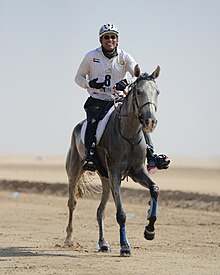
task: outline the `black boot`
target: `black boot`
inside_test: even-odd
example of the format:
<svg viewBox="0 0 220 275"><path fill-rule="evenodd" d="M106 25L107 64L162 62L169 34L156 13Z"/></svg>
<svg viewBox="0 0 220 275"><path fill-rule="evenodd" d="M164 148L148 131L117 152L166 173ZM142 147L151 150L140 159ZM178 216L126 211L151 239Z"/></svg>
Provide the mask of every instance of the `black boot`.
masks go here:
<svg viewBox="0 0 220 275"><path fill-rule="evenodd" d="M166 169L168 168L170 163L170 159L164 154L158 154L160 155L155 155L155 161L156 165L159 170Z"/></svg>
<svg viewBox="0 0 220 275"><path fill-rule="evenodd" d="M89 157L88 159L86 158L82 168L83 170L87 170L92 172L96 171L96 167L93 161L94 160L89 160Z"/></svg>
<svg viewBox="0 0 220 275"><path fill-rule="evenodd" d="M151 173L157 172L156 171L157 169L161 170L162 169L166 169L168 168L170 163L170 159L164 154L162 154L156 155L151 147L148 147L147 150L147 162L148 160L147 170Z"/></svg>
<svg viewBox="0 0 220 275"><path fill-rule="evenodd" d="M95 148L95 144L94 141L90 150L88 150L89 152L86 157L82 168L84 170L92 171L92 172L96 171L96 167L94 163L93 157L94 157Z"/></svg>

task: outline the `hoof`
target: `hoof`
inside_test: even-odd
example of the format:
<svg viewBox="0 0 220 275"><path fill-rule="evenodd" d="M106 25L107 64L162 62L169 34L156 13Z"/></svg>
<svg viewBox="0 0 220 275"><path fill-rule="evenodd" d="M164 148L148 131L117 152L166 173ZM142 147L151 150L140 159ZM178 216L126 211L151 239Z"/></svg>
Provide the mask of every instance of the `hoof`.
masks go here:
<svg viewBox="0 0 220 275"><path fill-rule="evenodd" d="M64 242L65 247L66 246L70 246L69 247L74 245L73 241L71 240L72 239L66 238Z"/></svg>
<svg viewBox="0 0 220 275"><path fill-rule="evenodd" d="M155 231L149 231L146 226L144 233L144 235L145 239L149 240L153 240L155 237Z"/></svg>
<svg viewBox="0 0 220 275"><path fill-rule="evenodd" d="M122 245L121 247L120 254L121 257L130 257L131 255L131 249L129 245L127 243L126 245Z"/></svg>
<svg viewBox="0 0 220 275"><path fill-rule="evenodd" d="M98 250L98 252L111 252L111 249L108 243L109 242L100 242L97 244Z"/></svg>

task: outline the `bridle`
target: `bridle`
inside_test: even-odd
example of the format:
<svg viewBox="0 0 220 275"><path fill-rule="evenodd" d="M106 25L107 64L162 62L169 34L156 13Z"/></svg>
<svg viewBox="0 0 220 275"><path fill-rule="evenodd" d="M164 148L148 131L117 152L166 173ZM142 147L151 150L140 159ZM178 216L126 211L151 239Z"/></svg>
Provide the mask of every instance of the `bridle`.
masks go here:
<svg viewBox="0 0 220 275"><path fill-rule="evenodd" d="M131 114L136 113L134 114L138 117L140 124L144 125L144 120L141 114L140 114L142 109L147 105L153 105L155 109L156 112L157 110L157 106L155 102L149 101L146 102L140 106L139 106L137 98L137 84L139 80L155 81L154 80L154 79L147 74L142 74L136 81L129 85L128 89L127 98L129 95L133 90L132 99L133 112L131 113L121 114L121 107L118 112L117 108L116 111L119 118L119 129L120 135L132 145L136 145L139 144L142 138L142 136L137 140L138 137L142 129L142 127L132 138L128 138L124 136L121 132L120 125L120 121L122 117L127 117Z"/></svg>
<svg viewBox="0 0 220 275"><path fill-rule="evenodd" d="M142 116L140 114L142 109L147 105L153 105L155 109L156 112L157 110L157 106L155 102L149 101L146 102L140 106L139 106L137 98L137 84L139 80L155 81L154 80L154 79L149 76L149 75L145 73L146 74L141 75L134 83L130 84L128 90L128 94L131 93L132 89L133 91L134 89L133 94L132 102L133 106L133 110L136 115L139 119L140 122L143 126L143 121L144 123ZM127 116L130 114L124 114L126 115L121 115L123 116Z"/></svg>

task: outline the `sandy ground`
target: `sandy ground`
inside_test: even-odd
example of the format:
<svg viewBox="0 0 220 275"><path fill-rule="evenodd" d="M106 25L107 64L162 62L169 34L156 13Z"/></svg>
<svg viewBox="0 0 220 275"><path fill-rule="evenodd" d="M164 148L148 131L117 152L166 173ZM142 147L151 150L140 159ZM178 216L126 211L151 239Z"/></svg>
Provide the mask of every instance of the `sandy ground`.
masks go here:
<svg viewBox="0 0 220 275"><path fill-rule="evenodd" d="M127 214L127 233L132 249L132 256L128 258L119 257L119 241L118 226L115 219L115 208L112 200L108 203L106 211L105 226L106 237L112 249L112 253L103 253L97 252L98 229L96 221L96 210L99 203L99 195L95 198L87 197L79 200L74 216L74 247L64 247L65 230L68 215L66 192L57 192L59 184L63 188L67 188L65 172L63 166L63 157L50 158L31 156L0 156L0 199L1 203L0 212L0 274L133 274L220 274L220 185L220 167L215 159L212 164L210 160L205 161L176 161L171 169L152 175L160 187L161 193L158 220L156 224L156 238L152 241L146 241L143 236L144 229L146 222L147 198L141 188L132 182L123 182L123 195L124 207ZM33 182L50 189L50 194L44 190L33 188ZM21 189L17 188L25 182L25 188Z"/></svg>

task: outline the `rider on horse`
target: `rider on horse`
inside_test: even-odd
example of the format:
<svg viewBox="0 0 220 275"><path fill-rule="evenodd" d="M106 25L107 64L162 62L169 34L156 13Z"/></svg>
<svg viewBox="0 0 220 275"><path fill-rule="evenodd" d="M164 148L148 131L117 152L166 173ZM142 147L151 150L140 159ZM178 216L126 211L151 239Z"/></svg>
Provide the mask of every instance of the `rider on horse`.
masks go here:
<svg viewBox="0 0 220 275"><path fill-rule="evenodd" d="M87 126L85 136L86 158L82 169L86 170L95 171L96 169L93 158L96 145L96 131L98 123L105 115L109 109L113 106L115 98L115 90L118 98L124 97L123 96L124 91L130 83L126 77L127 71L134 78L134 68L137 63L130 54L125 52L118 48L118 39L119 33L117 27L112 24L104 24L99 31L99 40L102 45L98 48L87 53L79 67L75 79L76 83L81 87L87 89L90 96L85 103L84 108L87 114ZM158 155L154 154L153 144L148 133L143 131L147 146L147 161L148 163L147 168L149 172L155 169L167 169L170 162L166 155Z"/></svg>

